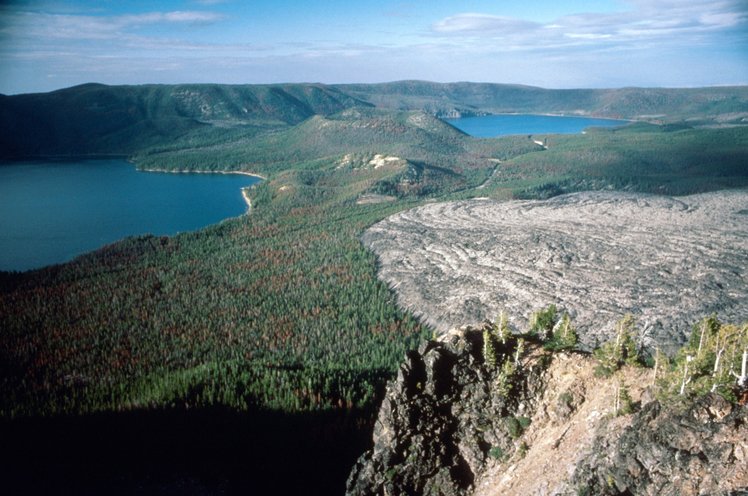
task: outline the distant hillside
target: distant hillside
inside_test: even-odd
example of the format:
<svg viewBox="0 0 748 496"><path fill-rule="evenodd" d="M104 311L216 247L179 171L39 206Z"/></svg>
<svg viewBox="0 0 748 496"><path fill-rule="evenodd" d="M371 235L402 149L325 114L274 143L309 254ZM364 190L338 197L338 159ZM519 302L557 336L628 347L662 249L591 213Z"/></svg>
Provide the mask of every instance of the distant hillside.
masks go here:
<svg viewBox="0 0 748 496"><path fill-rule="evenodd" d="M243 125L274 127L296 124L314 115L328 115L353 106L368 105L331 87L319 85L170 85L108 86L97 84L87 84L44 94L0 96L0 157L91 154L131 154L146 147L169 142L192 131L212 125L221 127Z"/></svg>
<svg viewBox="0 0 748 496"><path fill-rule="evenodd" d="M316 115L329 116L354 108L378 107L389 110L421 111L439 117L515 112L577 114L671 122L687 120L691 125L732 125L748 123L748 87L733 87L682 89L651 89L641 88L552 90L526 86L477 83L433 83L414 80L380 84L331 85L313 84L250 85L167 85L111 86L87 84L44 94L0 95L0 158L101 154L133 155L154 146L163 147L180 138L199 135L203 142L236 135L225 131L230 128L242 130L241 135L262 133L294 126Z"/></svg>
<svg viewBox="0 0 748 496"><path fill-rule="evenodd" d="M490 113L554 113L592 115L606 117L674 121L689 118L720 122L748 123L748 87L717 87L688 89L646 88L602 89L573 89L557 90L518 85L479 83L435 83L420 81L401 81L392 83L343 85L336 86L342 91L381 107L404 109L422 109L439 116L452 117Z"/></svg>
<svg viewBox="0 0 748 496"><path fill-rule="evenodd" d="M135 157L137 162L142 168L211 169L235 168L250 164L253 171L268 174L278 169L287 169L289 164L324 158L334 158L347 154L361 152L403 154L413 160L429 160L433 162L455 164L464 154L468 137L455 128L432 116L419 112L403 112L366 108L356 108L326 116L316 115L297 125L264 133L258 133L253 130L236 130L229 140L229 132L194 135L162 147L155 147Z"/></svg>

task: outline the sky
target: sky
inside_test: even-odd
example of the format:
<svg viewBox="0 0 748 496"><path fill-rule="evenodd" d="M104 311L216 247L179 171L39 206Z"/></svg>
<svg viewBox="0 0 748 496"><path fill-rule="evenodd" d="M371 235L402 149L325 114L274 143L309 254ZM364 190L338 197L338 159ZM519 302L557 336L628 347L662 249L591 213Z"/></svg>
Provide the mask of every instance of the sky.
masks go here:
<svg viewBox="0 0 748 496"><path fill-rule="evenodd" d="M95 0L0 0L0 93L11 94L48 91L89 82L112 84L180 83L277 83L281 82L366 83L413 79L441 82L466 81L524 84L549 88L678 87L748 84L748 0L438 0L416 1L382 0Z"/></svg>

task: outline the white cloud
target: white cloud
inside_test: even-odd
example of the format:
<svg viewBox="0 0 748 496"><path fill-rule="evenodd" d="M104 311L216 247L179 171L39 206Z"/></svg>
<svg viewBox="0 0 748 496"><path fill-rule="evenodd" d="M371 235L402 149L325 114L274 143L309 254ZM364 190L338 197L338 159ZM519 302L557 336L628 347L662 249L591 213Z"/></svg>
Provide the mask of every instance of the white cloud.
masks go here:
<svg viewBox="0 0 748 496"><path fill-rule="evenodd" d="M582 12L541 22L476 12L462 12L414 29L415 18L407 20L407 34L393 29L397 37L368 36L356 42L332 29L303 32L284 42L282 36L255 36L249 24L240 35L204 28L196 37L194 26L229 20L224 15L200 8L124 15L73 15L0 9L0 88L19 88L24 91L42 79L42 74L57 75L45 83L47 89L93 80L112 83L202 81L227 82L316 80L328 82L416 79L511 82L554 87L640 85L693 85L748 81L746 58L748 37L748 0L621 0L629 10L613 12ZM415 15L406 2L387 15ZM186 0L185 5L213 5L214 0Z"/></svg>
<svg viewBox="0 0 748 496"><path fill-rule="evenodd" d="M127 24L146 24L167 22L168 23L188 23L195 24L212 23L223 19L223 15L214 12L196 11L173 11L171 12L160 12L150 13L128 16L121 16L121 21Z"/></svg>
<svg viewBox="0 0 748 496"><path fill-rule="evenodd" d="M155 12L132 15L107 16L52 14L33 12L16 12L5 15L0 26L0 33L18 40L31 39L39 40L62 39L97 40L120 38L131 30L143 26L163 24L192 25L213 23L225 18L221 14L202 11L174 11L170 12Z"/></svg>
<svg viewBox="0 0 748 496"><path fill-rule="evenodd" d="M458 33L462 34L491 33L495 34L518 33L536 29L541 26L538 23L500 16L476 13L463 13L448 17L440 21L433 26L434 31L441 33Z"/></svg>
<svg viewBox="0 0 748 496"><path fill-rule="evenodd" d="M564 33L564 36L568 38L575 39L598 40L610 38L613 36L610 34L605 34L583 33Z"/></svg>
<svg viewBox="0 0 748 496"><path fill-rule="evenodd" d="M651 46L652 41L669 45L686 44L693 40L703 40L704 36L720 33L748 23L748 2L741 0L627 0L632 10L609 13L581 13L564 16L544 25L525 20L478 13L462 13L447 17L432 25L431 34L437 36L461 37L465 39L465 47L470 48L471 39L475 45L492 41L500 41L510 47L527 51L586 46L592 49L600 48L604 49L614 44L624 47Z"/></svg>

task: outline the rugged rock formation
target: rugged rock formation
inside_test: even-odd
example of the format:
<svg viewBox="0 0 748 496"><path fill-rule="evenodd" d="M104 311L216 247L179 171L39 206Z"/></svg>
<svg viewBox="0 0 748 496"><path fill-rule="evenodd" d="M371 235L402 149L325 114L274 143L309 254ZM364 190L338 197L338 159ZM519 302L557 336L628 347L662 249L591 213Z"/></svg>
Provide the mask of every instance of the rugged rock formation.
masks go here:
<svg viewBox="0 0 748 496"><path fill-rule="evenodd" d="M717 394L709 394L685 409L664 407L657 401L648 404L634 417L630 426L621 432L599 430L592 453L579 464L572 478L572 484L579 488L584 488L583 494L598 495L640 494L645 495L686 495L748 493L748 407L734 407Z"/></svg>
<svg viewBox="0 0 748 496"><path fill-rule="evenodd" d="M580 342L589 349L611 338L614 324L627 312L636 316L645 343L670 352L683 343L693 322L713 312L724 321L739 321L748 313L748 214L748 192L726 191L678 198L614 192L589 192L561 196L545 201L494 202L486 199L432 204L397 214L371 227L363 234L363 242L377 254L380 264L379 277L395 289L400 303L442 332L456 326L494 318L505 309L514 328L523 328L531 312L552 303L571 314L580 335Z"/></svg>
<svg viewBox="0 0 748 496"><path fill-rule="evenodd" d="M538 394L545 362L525 357L522 367L523 373L515 376L512 394L504 394L494 386L500 372L498 367L489 368L483 359L483 340L481 331L469 328L459 332L449 333L439 340L424 343L417 352L411 352L401 366L396 379L389 384L374 430L374 449L362 457L354 468L348 483L348 495L397 494L456 495L468 494L478 474L482 473L491 452L494 456L515 451L513 437L517 435L518 416L534 408L530 404ZM498 353L508 352L499 348Z"/></svg>
<svg viewBox="0 0 748 496"><path fill-rule="evenodd" d="M347 495L409 495L648 494L737 494L748 489L748 407L731 405L717 395L709 395L688 406L663 405L653 398L650 386L652 370L641 368L625 368L610 379L594 377L594 359L579 353L550 353L533 344L518 356L507 347L498 347L499 362L508 360L518 364L508 383L502 379L502 366L492 366L483 359L483 332L467 327L423 344L418 351L409 353L395 380L390 383L374 429L374 448L359 459L348 480ZM614 415L615 390L626 387L637 410L631 415Z"/></svg>

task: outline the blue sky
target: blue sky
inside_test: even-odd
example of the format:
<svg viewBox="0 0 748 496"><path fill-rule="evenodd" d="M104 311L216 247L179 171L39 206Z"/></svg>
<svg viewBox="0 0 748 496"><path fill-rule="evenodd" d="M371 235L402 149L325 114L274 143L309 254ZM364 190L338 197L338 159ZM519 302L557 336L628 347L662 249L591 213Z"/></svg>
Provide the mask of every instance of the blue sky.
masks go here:
<svg viewBox="0 0 748 496"><path fill-rule="evenodd" d="M492 0L370 1L316 0L220 0L146 1L136 0L0 1L0 93L10 94L51 90L87 82L114 84L170 83L380 82L407 79L517 83L553 88L645 86L687 87L709 85L748 84L748 0Z"/></svg>

